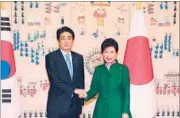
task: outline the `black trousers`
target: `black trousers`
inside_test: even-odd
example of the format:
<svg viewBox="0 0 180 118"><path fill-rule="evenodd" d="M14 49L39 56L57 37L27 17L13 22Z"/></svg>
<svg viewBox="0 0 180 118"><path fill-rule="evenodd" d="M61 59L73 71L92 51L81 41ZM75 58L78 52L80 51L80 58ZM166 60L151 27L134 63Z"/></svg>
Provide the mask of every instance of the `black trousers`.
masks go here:
<svg viewBox="0 0 180 118"><path fill-rule="evenodd" d="M79 118L79 115L77 111L75 106L72 104L71 104L69 108L69 111L67 113L63 114L61 114L49 111L47 113L47 118Z"/></svg>

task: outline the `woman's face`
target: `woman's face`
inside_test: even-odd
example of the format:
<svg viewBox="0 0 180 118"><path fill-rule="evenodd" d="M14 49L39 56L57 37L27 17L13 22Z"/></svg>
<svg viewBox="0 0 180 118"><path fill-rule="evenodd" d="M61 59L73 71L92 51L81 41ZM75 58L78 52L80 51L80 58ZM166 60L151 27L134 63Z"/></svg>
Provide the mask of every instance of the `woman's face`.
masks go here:
<svg viewBox="0 0 180 118"><path fill-rule="evenodd" d="M114 63L117 57L117 53L114 47L112 46L106 48L105 49L102 54L103 58L106 63Z"/></svg>

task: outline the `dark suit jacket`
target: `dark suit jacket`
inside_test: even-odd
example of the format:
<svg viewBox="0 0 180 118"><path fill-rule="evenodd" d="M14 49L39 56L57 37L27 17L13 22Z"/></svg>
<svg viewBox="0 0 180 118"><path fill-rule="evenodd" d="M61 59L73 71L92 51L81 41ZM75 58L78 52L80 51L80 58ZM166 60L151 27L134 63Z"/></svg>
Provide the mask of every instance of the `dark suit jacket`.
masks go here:
<svg viewBox="0 0 180 118"><path fill-rule="evenodd" d="M71 54L72 54L73 72L73 81L71 81L71 79L69 71L62 53L59 48L58 50L55 51L50 53L45 57L46 61L46 68L50 83L50 87L48 95L47 109L47 113L49 111L60 114L68 113L70 105L72 104L75 106L76 110L78 113L79 115L82 111L82 106L84 103L83 99L79 99L77 95L75 94L74 93L75 88L79 88L84 89L84 64L82 55L72 51ZM73 98L72 96L73 94Z"/></svg>

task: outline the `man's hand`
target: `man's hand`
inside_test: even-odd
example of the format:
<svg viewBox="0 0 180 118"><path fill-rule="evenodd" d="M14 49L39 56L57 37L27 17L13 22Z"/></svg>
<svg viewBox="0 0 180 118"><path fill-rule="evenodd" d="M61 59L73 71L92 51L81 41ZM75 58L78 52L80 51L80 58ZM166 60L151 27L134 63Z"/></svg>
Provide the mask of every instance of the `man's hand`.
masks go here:
<svg viewBox="0 0 180 118"><path fill-rule="evenodd" d="M83 94L84 93L84 89L76 89L75 88L74 93L80 95L78 94Z"/></svg>
<svg viewBox="0 0 180 118"><path fill-rule="evenodd" d="M83 115L81 114L80 113L79 118L83 118Z"/></svg>
<svg viewBox="0 0 180 118"><path fill-rule="evenodd" d="M83 98L87 97L86 91L83 89L75 89L74 93L75 93L76 95L77 93L79 98Z"/></svg>

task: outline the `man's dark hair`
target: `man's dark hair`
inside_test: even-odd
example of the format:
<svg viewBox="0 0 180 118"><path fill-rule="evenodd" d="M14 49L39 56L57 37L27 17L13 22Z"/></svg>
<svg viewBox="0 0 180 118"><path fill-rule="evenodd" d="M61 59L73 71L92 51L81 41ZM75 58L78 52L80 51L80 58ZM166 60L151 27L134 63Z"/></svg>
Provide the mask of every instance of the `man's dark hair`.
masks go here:
<svg viewBox="0 0 180 118"><path fill-rule="evenodd" d="M63 27L58 29L56 33L56 37L58 41L60 37L60 35L64 32L69 32L72 36L72 37L74 41L75 35L72 29L66 26Z"/></svg>

